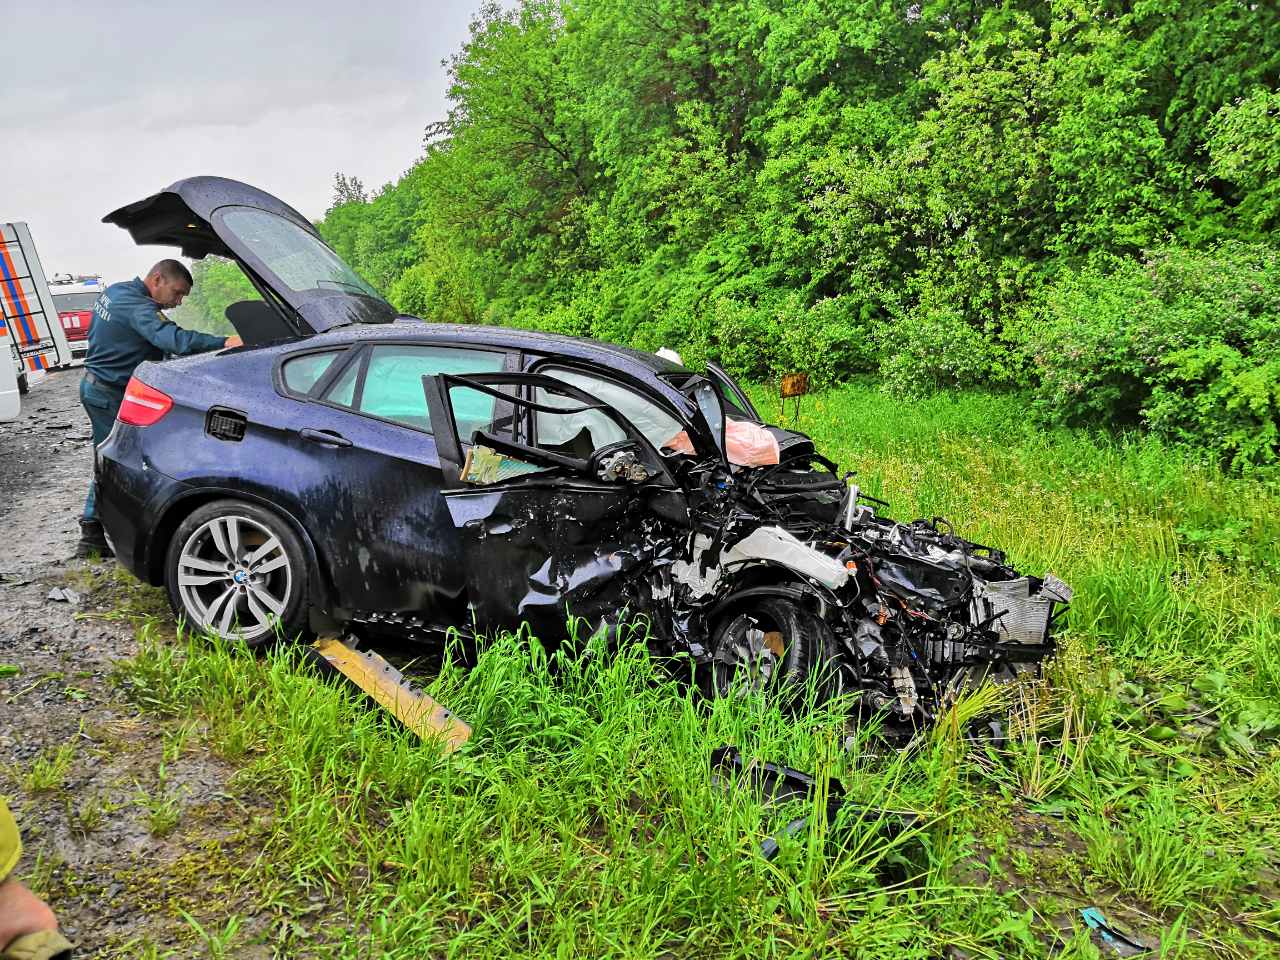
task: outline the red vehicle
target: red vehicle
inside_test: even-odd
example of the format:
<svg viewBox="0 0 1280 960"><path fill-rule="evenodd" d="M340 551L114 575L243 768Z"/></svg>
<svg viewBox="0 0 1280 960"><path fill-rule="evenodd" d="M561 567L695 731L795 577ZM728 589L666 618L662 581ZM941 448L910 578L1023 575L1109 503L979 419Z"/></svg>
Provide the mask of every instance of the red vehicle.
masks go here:
<svg viewBox="0 0 1280 960"><path fill-rule="evenodd" d="M73 276L69 274L55 274L48 286L65 336L74 359L82 359L88 348L87 339L93 316L93 306L105 287L100 276Z"/></svg>

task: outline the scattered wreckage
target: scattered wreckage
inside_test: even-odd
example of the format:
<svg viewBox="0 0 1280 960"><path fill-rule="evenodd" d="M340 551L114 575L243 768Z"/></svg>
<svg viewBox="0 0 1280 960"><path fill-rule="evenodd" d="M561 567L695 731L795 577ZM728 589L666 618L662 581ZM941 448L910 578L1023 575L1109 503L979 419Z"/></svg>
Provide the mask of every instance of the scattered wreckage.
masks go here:
<svg viewBox="0 0 1280 960"><path fill-rule="evenodd" d="M713 364L697 372L667 358L599 342L507 328L433 324L400 315L327 247L308 219L274 197L235 181L198 176L108 215L141 242L178 246L189 257L217 254L236 260L262 297L227 309L245 347L141 366L127 388L116 429L97 452L98 510L119 561L141 579L166 586L177 616L202 629L256 643L279 634L384 635L436 645L451 628L482 634L525 625L547 641L564 633L567 614L596 627L644 622L656 654L692 660L712 694L858 693L862 707L908 727L932 719L965 684L1035 665L1053 650L1053 629L1072 592L1061 580L1022 575L999 550L967 541L940 518L902 523L888 518L802 434L767 424L737 382Z"/></svg>

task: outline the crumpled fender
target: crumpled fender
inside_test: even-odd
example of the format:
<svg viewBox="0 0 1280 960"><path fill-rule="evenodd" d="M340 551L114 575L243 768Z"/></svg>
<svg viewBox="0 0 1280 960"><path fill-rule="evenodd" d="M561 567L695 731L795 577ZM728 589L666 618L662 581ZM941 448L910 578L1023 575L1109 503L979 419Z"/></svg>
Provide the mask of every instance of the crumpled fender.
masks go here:
<svg viewBox="0 0 1280 960"><path fill-rule="evenodd" d="M768 597L789 599L797 602L816 601L821 604L827 602L830 598L817 588L807 583L794 582L790 583L765 585L747 588L735 592L724 598L707 612L707 622L712 622L726 610L747 600L759 597Z"/></svg>

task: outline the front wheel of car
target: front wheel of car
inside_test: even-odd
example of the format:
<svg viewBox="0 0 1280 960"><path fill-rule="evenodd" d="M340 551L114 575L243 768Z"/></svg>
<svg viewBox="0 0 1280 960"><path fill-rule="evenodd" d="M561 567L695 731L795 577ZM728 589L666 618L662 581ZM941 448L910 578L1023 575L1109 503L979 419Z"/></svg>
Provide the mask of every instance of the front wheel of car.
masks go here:
<svg viewBox="0 0 1280 960"><path fill-rule="evenodd" d="M818 617L786 598L765 598L749 602L740 609L728 613L713 627L710 646L709 692L712 696L759 695L787 705L805 698L810 689L820 698L825 691L824 672L832 657L833 642L830 630Z"/></svg>
<svg viewBox="0 0 1280 960"><path fill-rule="evenodd" d="M190 628L256 646L280 637L291 640L305 629L307 616L306 597L310 571L307 555L298 536L287 523L266 509L237 500L219 500L198 508L181 523L169 545L165 569L167 590L175 614Z"/></svg>

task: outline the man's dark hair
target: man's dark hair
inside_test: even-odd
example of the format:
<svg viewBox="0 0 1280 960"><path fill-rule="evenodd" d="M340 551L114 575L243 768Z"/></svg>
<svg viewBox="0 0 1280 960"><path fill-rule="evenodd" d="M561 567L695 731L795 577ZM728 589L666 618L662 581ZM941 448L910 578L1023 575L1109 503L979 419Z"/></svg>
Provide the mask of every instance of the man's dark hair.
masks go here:
<svg viewBox="0 0 1280 960"><path fill-rule="evenodd" d="M171 282L184 281L190 288L193 284L193 278L188 269L180 262L174 259L165 259L156 263L147 274L157 274Z"/></svg>

